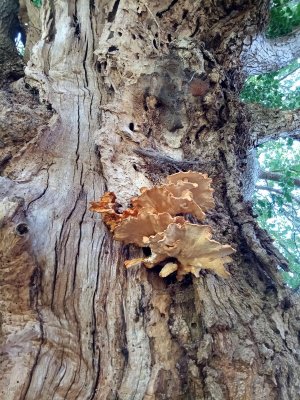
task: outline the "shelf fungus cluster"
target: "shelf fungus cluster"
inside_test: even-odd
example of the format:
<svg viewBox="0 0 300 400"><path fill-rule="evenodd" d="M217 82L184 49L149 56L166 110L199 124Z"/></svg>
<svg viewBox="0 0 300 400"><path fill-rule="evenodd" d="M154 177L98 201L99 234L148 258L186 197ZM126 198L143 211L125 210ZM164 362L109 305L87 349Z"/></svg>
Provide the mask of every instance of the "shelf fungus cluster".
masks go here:
<svg viewBox="0 0 300 400"><path fill-rule="evenodd" d="M151 251L151 256L126 261L124 266L129 267L144 264L148 269L161 264L160 276L165 277L176 271L177 280L181 280L185 275L191 273L198 277L201 269L211 270L222 277L226 277L230 275L223 265L231 261L230 254L234 253L234 249L229 245L222 245L216 241L211 239L212 235L210 226L201 224L205 217L205 211L214 207L211 184L211 179L205 174L190 171L188 172L181 172L168 176L164 184L149 189L145 188L140 189L141 193L138 197L132 198L130 207L122 212L120 210L121 206L116 202L116 195L112 192L106 192L98 202L92 202L90 210L101 213L104 222L113 234L114 239L127 244L131 243L141 247L148 247ZM193 214L200 223L194 224L187 221L183 215Z"/></svg>

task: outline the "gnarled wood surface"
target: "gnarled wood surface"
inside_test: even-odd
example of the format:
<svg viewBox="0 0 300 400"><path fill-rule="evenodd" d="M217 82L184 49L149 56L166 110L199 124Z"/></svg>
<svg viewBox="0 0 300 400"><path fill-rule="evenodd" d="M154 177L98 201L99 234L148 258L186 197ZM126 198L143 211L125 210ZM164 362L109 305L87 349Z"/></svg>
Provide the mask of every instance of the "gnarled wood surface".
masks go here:
<svg viewBox="0 0 300 400"><path fill-rule="evenodd" d="M38 92L43 106L18 82L10 92L3 92L1 118L4 155L12 153L2 168L0 213L1 343L1 396L7 400L66 399L100 400L213 399L298 400L300 388L298 335L300 328L298 299L281 283L277 270L278 265L285 267L284 261L274 248L269 237L257 227L249 206L242 199L242 185L247 155L253 144L246 116L237 98L240 85L239 58L243 48L256 33L266 14L267 2L239 0L222 2L164 1L50 1L45 0L41 12L42 36L33 49L24 80ZM206 172L212 177L217 208L208 213L207 222L213 227L216 239L222 243L230 243L238 250L229 269L232 277L226 280L205 273L198 279L187 278L180 284L171 278L162 280L156 271L124 270L124 259L140 256L139 249L114 242L99 217L88 211L89 201L96 199L106 190L114 191L122 205L143 186L149 186L179 169ZM3 137L11 124L24 131L24 137L16 152L9 136ZM32 128L8 110L21 107L33 118ZM17 97L13 106L8 104L13 95Z"/></svg>

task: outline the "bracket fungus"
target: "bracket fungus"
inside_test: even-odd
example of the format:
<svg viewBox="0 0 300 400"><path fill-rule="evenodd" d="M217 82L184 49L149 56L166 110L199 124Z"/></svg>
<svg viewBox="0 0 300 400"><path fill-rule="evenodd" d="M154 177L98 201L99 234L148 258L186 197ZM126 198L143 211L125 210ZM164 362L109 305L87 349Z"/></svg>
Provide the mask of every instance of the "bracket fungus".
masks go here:
<svg viewBox="0 0 300 400"><path fill-rule="evenodd" d="M223 245L212 239L212 231L209 225L194 224L187 221L183 215L192 213L201 222L205 217L205 211L214 207L213 192L211 185L211 179L205 174L191 171L177 173L166 177L166 183L149 189L141 188L141 194L131 199L130 207L122 212L113 192L106 192L98 202L91 202L90 210L102 214L104 222L113 234L115 240L122 241L127 244L131 243L141 247L148 247L151 251L151 256L126 261L124 266L129 267L142 264L149 269L157 265L161 265L160 277L165 277L175 272L178 280L182 280L185 275L191 273L198 277L201 269L210 270L222 277L230 276L223 265L233 260L228 256L236 251L229 244Z"/></svg>

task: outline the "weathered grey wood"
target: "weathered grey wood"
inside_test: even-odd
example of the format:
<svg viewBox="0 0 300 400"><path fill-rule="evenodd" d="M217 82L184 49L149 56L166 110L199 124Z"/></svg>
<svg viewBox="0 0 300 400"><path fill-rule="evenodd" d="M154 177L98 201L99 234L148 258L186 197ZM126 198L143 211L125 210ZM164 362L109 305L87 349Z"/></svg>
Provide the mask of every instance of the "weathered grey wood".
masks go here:
<svg viewBox="0 0 300 400"><path fill-rule="evenodd" d="M294 60L300 55L299 29L298 29L285 36L271 39L266 38L263 34L257 36L257 37L253 42L249 41L249 48L244 58L244 70L247 74L252 75L275 71L286 66Z"/></svg>
<svg viewBox="0 0 300 400"><path fill-rule="evenodd" d="M200 3L184 1L85 1L45 0L41 12L42 38L33 48L27 68L25 82L38 91L42 105L31 106L38 127L4 166L1 178L0 229L1 333L2 358L0 392L7 400L64 399L120 399L124 400L189 399L299 399L299 299L282 285L276 266L285 262L274 248L269 237L257 225L242 197L243 164L253 143L247 119L237 99L236 85L240 84L239 58L247 35L255 34L266 12L267 1L239 1L217 6L207 0ZM161 280L156 271L124 270L124 259L139 256L140 249L114 242L99 217L88 211L88 202L97 198L106 190L114 190L123 206L143 186L152 186L168 174L191 167L196 170L208 173L213 179L217 208L208 213L207 222L213 227L217 241L232 244L237 250L234 261L228 268L232 276L227 281L208 273L179 283L171 279ZM20 95L25 90L20 83L13 90ZM12 150L5 141L3 153ZM11 115L11 124L16 123L16 117ZM4 92L8 100L13 94Z"/></svg>

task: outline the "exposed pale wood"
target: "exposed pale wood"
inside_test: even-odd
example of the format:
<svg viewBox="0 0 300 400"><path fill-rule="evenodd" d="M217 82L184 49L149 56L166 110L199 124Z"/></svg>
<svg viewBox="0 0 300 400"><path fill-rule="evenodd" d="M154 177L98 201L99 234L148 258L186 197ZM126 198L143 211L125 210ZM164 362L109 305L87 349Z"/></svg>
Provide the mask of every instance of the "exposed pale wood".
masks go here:
<svg viewBox="0 0 300 400"><path fill-rule="evenodd" d="M237 68L245 34L255 33L266 11L267 1L241 1L214 5L208 0L202 2L178 1L75 1L44 1L41 13L42 37L34 47L26 72L26 83L38 90L45 109L32 107L39 129L24 139L22 146L5 165L0 179L1 261L1 334L2 358L0 392L5 399L105 400L212 399L225 400L274 399L299 400L299 305L297 297L282 285L276 266L284 262L274 248L268 235L259 229L242 197L242 162L253 144L243 109L237 100L235 85L241 78ZM204 272L199 279L188 278L180 283L171 278L161 279L157 270L125 269L123 260L142 256L140 250L114 241L98 217L88 210L89 201L97 199L106 190L114 191L123 206L143 186L150 186L169 174L191 168L208 174L213 180L216 209L209 212L206 222L213 227L216 240L233 245L237 250L233 263L228 268L232 276L226 280ZM208 78L210 88L202 97L193 95L189 88L194 79ZM16 230L21 222L27 227L20 237ZM22 85L15 85L15 93L23 93ZM16 124L16 117L12 115L11 122ZM12 92L5 92L8 100Z"/></svg>

